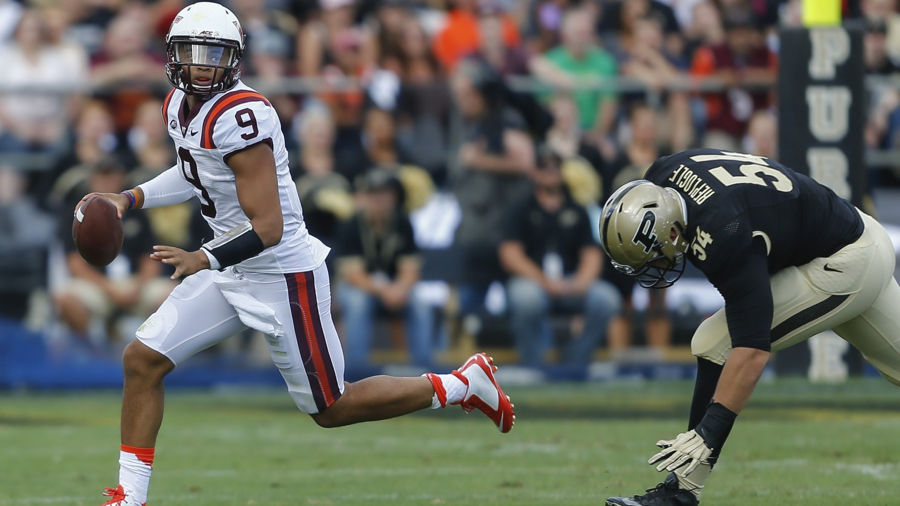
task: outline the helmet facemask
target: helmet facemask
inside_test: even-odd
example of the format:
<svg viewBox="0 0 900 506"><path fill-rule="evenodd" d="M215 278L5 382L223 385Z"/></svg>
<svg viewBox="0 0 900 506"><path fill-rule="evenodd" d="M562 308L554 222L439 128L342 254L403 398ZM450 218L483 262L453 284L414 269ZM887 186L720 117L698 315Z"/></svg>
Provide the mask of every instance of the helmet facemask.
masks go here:
<svg viewBox="0 0 900 506"><path fill-rule="evenodd" d="M641 267L637 269L625 264L621 264L611 259L611 262L616 269L627 275L636 277L639 284L645 288L665 288L671 286L683 275L686 265L684 252L678 249L680 244L686 244L681 237L681 231L674 231L671 233L677 237L666 243L656 241L651 249L655 254ZM681 228L677 222L676 227Z"/></svg>
<svg viewBox="0 0 900 506"><path fill-rule="evenodd" d="M188 93L205 99L215 94L227 91L234 87L240 77L239 66L242 52L236 41L219 39L184 37L173 37L167 44L168 63L166 65L167 76L172 85Z"/></svg>

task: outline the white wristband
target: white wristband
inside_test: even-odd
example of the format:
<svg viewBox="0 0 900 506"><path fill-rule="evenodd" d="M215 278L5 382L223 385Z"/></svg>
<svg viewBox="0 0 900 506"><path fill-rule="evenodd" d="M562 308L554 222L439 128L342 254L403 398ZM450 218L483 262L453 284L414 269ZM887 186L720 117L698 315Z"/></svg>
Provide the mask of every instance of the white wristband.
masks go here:
<svg viewBox="0 0 900 506"><path fill-rule="evenodd" d="M219 262L213 254L205 248L199 248L204 252L208 259L210 265L209 270L218 270L222 267Z"/></svg>

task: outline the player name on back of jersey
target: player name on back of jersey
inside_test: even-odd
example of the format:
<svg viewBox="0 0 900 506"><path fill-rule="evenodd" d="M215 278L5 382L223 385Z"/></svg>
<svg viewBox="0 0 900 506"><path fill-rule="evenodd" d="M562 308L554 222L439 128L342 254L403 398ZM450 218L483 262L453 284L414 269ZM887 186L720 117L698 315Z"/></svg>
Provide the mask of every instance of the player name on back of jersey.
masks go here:
<svg viewBox="0 0 900 506"><path fill-rule="evenodd" d="M701 205L710 197L716 193L709 185L704 182L700 176L683 164L681 164L673 173L669 180L682 190L685 195L694 200L696 204Z"/></svg>

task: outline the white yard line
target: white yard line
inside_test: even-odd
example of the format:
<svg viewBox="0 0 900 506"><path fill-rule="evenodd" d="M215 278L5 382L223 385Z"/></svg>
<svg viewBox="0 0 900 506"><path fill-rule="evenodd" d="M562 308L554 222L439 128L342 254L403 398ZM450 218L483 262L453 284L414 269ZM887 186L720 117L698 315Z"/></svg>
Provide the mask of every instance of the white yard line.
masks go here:
<svg viewBox="0 0 900 506"><path fill-rule="evenodd" d="M875 464L856 464L836 463L835 468L841 471L845 471L872 477L878 480L892 480L896 479L897 471L897 465L893 463Z"/></svg>
<svg viewBox="0 0 900 506"><path fill-rule="evenodd" d="M380 477L422 475L459 475L482 474L486 469L479 467L431 467L423 466L410 468L347 468L325 469L299 469L267 470L266 475L270 478L298 478L309 477L314 478L348 476L375 476ZM242 475L244 471L233 469L210 469L200 470L178 469L154 470L154 477L170 475L185 476L216 477L228 477ZM542 470L542 474L549 475L565 475L584 471L584 466L570 466L566 467L554 467ZM535 468L527 467L503 467L503 471L508 474L533 473Z"/></svg>
<svg viewBox="0 0 900 506"><path fill-rule="evenodd" d="M368 501L383 501L388 500L400 502L412 502L454 500L460 499L475 500L496 500L501 498L501 494L494 492L485 493L409 494L390 493L382 494L345 494L339 495L317 494L307 498L308 501L320 501L324 504L335 502L351 501L356 503ZM62 496L58 497L30 497L15 499L0 499L0 506L21 506L41 504L51 504L64 503L73 504L86 501L90 503L95 502L99 496ZM202 498L205 502L214 501L220 501L226 504L233 503L235 496L230 494L206 494L201 492L196 494L166 495L152 495L152 501L160 503L166 503L178 501L190 503ZM578 499L598 499L607 497L607 492L589 493L547 492L532 492L527 492L528 498L559 499L573 500Z"/></svg>

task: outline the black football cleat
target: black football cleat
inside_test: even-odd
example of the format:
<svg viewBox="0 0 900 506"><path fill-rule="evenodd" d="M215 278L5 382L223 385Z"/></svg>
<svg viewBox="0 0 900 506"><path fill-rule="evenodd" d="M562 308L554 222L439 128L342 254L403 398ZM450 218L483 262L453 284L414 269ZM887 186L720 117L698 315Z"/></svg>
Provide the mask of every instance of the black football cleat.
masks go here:
<svg viewBox="0 0 900 506"><path fill-rule="evenodd" d="M697 506L699 501L692 493L686 490L679 489L677 479L673 473L670 473L664 481L652 489L648 489L644 495L634 496L630 498L618 497L611 497L607 499L606 506Z"/></svg>

